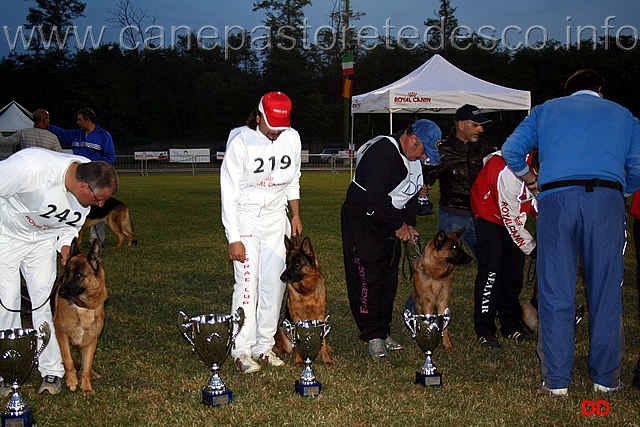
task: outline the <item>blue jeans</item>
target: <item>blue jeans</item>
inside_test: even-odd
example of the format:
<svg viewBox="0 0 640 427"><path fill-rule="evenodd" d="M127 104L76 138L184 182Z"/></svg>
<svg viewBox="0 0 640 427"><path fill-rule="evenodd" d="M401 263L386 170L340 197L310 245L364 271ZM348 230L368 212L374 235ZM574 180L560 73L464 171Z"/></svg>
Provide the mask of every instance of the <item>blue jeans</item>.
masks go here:
<svg viewBox="0 0 640 427"><path fill-rule="evenodd" d="M473 216L462 216L450 214L445 212L440 208L438 210L438 229L447 232L454 232L464 228L465 232L462 234L461 238L468 246L474 259L477 260L476 249L477 243L477 239L474 225Z"/></svg>
<svg viewBox="0 0 640 427"><path fill-rule="evenodd" d="M446 232L455 232L464 228L465 232L461 235L461 240L464 241L469 248L474 259L477 260L476 250L477 240L473 218L472 216L462 216L450 214L445 212L439 207L438 212L438 230L442 230ZM415 315L415 311L413 295L411 292L402 311L409 309Z"/></svg>

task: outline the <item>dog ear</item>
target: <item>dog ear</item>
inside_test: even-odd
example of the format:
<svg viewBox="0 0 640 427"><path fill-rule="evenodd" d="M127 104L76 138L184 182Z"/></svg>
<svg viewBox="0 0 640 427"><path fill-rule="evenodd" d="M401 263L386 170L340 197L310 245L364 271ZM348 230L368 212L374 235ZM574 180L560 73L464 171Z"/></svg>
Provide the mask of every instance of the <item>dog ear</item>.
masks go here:
<svg viewBox="0 0 640 427"><path fill-rule="evenodd" d="M71 243L70 248L70 253L69 258L71 258L76 255L80 254L80 243L77 237L74 237Z"/></svg>
<svg viewBox="0 0 640 427"><path fill-rule="evenodd" d="M309 237L305 237L302 242L301 245L301 250L305 256L306 256L311 260L313 264L317 266L317 260L316 260L314 251L312 247L311 241Z"/></svg>
<svg viewBox="0 0 640 427"><path fill-rule="evenodd" d="M290 252L293 248L293 245L291 241L287 235L284 236L284 240L286 251L286 252Z"/></svg>
<svg viewBox="0 0 640 427"><path fill-rule="evenodd" d="M448 238L446 234L443 230L438 230L438 231L434 239L434 243L436 247L436 249L441 250Z"/></svg>
<svg viewBox="0 0 640 427"><path fill-rule="evenodd" d="M93 239L91 250L88 256L88 260L93 270L96 272L100 269L101 259L102 245L98 239Z"/></svg>
<svg viewBox="0 0 640 427"><path fill-rule="evenodd" d="M463 235L466 230L467 229L463 228L461 229L460 229L456 231L455 232L456 236L459 238Z"/></svg>

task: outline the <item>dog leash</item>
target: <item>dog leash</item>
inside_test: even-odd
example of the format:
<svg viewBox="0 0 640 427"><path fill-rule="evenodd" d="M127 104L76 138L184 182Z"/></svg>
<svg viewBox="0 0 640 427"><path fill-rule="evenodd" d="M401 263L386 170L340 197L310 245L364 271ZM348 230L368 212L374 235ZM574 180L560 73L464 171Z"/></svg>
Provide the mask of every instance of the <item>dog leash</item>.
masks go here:
<svg viewBox="0 0 640 427"><path fill-rule="evenodd" d="M54 287L49 295L41 305L35 308L32 307L31 310L27 310L25 313L33 312L38 310L45 306L51 299L52 295L53 295L56 288L55 285ZM0 306L6 310L7 311L15 313L22 313L22 309L11 309L5 306L1 299L0 300ZM22 298L26 300L30 301L30 299L23 296Z"/></svg>
<svg viewBox="0 0 640 427"><path fill-rule="evenodd" d="M412 281L414 272L413 269L413 263L416 257L420 256L422 252L421 244L419 238L414 239L416 240L410 241L404 241L404 254L402 258L402 270L403 278L407 281ZM407 276L407 270L406 266L407 262L409 266ZM417 254L412 253L413 250L417 251Z"/></svg>

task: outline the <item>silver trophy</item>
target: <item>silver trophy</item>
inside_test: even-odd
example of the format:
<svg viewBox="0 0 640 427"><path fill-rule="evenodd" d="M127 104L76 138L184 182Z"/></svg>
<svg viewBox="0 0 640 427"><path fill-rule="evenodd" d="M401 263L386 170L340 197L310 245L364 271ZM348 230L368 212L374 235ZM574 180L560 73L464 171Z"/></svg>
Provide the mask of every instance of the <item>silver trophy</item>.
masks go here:
<svg viewBox="0 0 640 427"><path fill-rule="evenodd" d="M331 328L327 323L328 315L325 321L315 320L300 320L293 323L285 319L283 322L283 327L286 335L304 362L305 368L299 380L295 380L295 386L294 391L304 397L315 397L319 395L322 387L320 382L317 381L311 367L313 361L319 352L324 343L326 336L330 333Z"/></svg>
<svg viewBox="0 0 640 427"><path fill-rule="evenodd" d="M419 384L423 386L442 386L442 374L438 372L436 367L433 363L431 357L433 353L441 341L444 331L451 319L451 312L448 307L443 314L411 314L411 310L405 310L403 314L405 323L411 333L412 337L417 344L426 356L426 360L420 371L416 372L415 384Z"/></svg>
<svg viewBox="0 0 640 427"><path fill-rule="evenodd" d="M40 355L49 342L51 334L50 325L43 321L38 330L25 328L8 329L0 331L0 375L5 383L11 384L13 391L2 417L2 426L24 426L29 427L36 423L32 415L32 408L27 408L22 398L19 394L19 385L27 380L33 367L37 364ZM41 342L39 349L37 343L38 338Z"/></svg>
<svg viewBox="0 0 640 427"><path fill-rule="evenodd" d="M232 391L227 389L219 374L220 368L228 356L236 337L243 325L245 316L243 308L239 307L233 315L208 314L190 317L180 310L178 320L178 325L182 335L192 347L192 351L198 354L200 358L213 372L212 377L206 387L202 389L202 403L209 406L221 406L232 402Z"/></svg>

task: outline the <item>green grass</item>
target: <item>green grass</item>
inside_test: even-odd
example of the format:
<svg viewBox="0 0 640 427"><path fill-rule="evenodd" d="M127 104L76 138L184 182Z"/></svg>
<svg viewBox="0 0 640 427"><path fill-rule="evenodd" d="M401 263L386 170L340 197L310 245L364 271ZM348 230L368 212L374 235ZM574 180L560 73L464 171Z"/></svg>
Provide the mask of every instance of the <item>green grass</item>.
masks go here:
<svg viewBox="0 0 640 427"><path fill-rule="evenodd" d="M285 368L265 368L253 375L241 375L227 359L220 374L233 393L234 404L216 409L199 404L200 394L212 374L178 332L177 320L180 309L189 315L230 312L233 277L220 217L219 175L121 175L121 190L117 197L130 206L139 241L138 247L115 249L116 238L109 230L103 255L109 293L106 325L99 342L94 367L103 377L92 382L96 395L87 396L64 389L60 395L46 397L35 394L41 379L35 371L21 390L27 404L33 407L39 426L156 426L251 425L296 426L319 425L343 426L482 425L638 425L640 421L640 391L630 388L632 371L640 351L640 331L633 242L628 246L626 282L624 292L627 347L622 381L628 386L621 392L607 397L611 412L605 417L582 417L582 399L600 400L605 396L593 394L587 368L588 320L578 326L576 341L576 360L569 398L555 399L539 394L540 378L535 343L504 343L500 351L479 349L473 331L473 285L476 270L473 265L461 267L456 272L452 301L451 337L455 350L447 353L441 345L432 358L443 375L443 388L423 388L412 383L424 359L401 319L401 309L411 287L401 276L392 328L393 336L405 345L405 350L392 355L390 364L370 362L349 310L342 263L339 212L349 180L348 172L336 174L307 172L302 177L302 216L306 235L310 236L327 281L331 333L327 339L336 351L332 356L336 366L325 367L319 359L313 368L324 389L319 398L303 400L291 391L302 370L288 359ZM436 232L436 215L418 218L424 242ZM529 299L532 290L526 286L521 299ZM577 300L585 302L582 291Z"/></svg>

